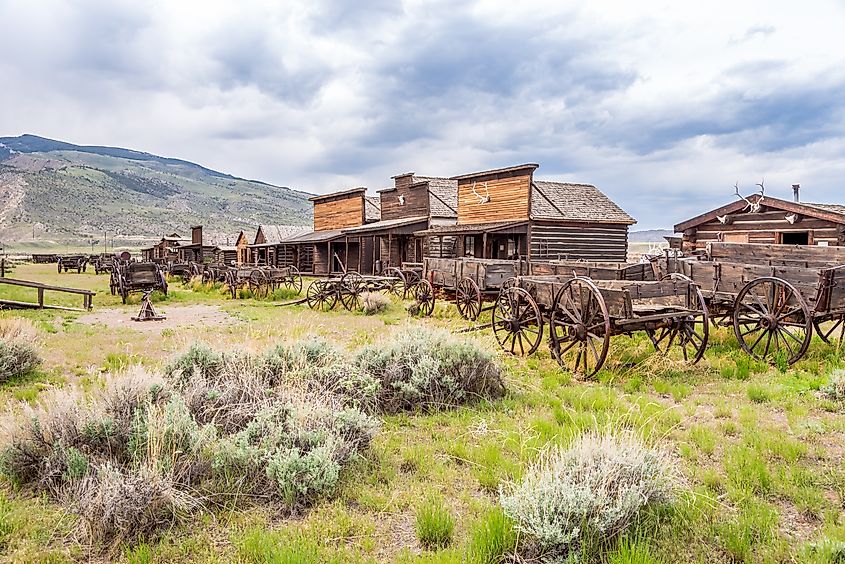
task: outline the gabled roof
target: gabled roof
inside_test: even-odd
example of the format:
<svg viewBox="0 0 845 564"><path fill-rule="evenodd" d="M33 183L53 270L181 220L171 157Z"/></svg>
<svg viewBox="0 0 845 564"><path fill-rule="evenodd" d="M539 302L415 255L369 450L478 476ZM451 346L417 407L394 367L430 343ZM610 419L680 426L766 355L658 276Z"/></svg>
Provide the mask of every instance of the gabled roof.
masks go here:
<svg viewBox="0 0 845 564"><path fill-rule="evenodd" d="M762 200L762 206L799 214L840 224L845 224L845 205L835 204L825 204L794 202L766 196ZM749 205L743 200L737 200L731 203L678 224L674 228L676 232L680 233L686 230L714 220L719 216L740 212ZM748 196L748 200L754 203L758 203L762 197L758 194Z"/></svg>
<svg viewBox="0 0 845 564"><path fill-rule="evenodd" d="M379 221L381 217L380 202L380 197L365 196L365 221L371 222L372 221Z"/></svg>
<svg viewBox="0 0 845 564"><path fill-rule="evenodd" d="M426 184L429 195L429 212L431 217L446 218L457 218L457 213L458 197L457 180L447 178L435 177L414 177L415 184Z"/></svg>
<svg viewBox="0 0 845 564"><path fill-rule="evenodd" d="M263 234L267 244L280 244L283 240L309 232L311 229L307 227L284 225L260 225L259 229ZM254 245L257 241L258 231L253 241Z"/></svg>
<svg viewBox="0 0 845 564"><path fill-rule="evenodd" d="M530 217L535 220L541 219L560 221L569 221L599 223L620 223L628 225L636 224L636 220L629 215L593 185L585 184L545 181L535 180L532 185Z"/></svg>

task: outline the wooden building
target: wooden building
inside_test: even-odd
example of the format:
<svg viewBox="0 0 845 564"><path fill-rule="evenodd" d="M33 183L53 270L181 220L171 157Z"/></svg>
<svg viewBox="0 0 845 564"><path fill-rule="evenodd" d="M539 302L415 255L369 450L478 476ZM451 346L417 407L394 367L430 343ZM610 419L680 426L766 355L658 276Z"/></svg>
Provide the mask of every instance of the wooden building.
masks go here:
<svg viewBox="0 0 845 564"><path fill-rule="evenodd" d="M183 245L190 244L190 239L184 239L177 233L173 233L164 237L154 246L147 248L141 249L142 261L149 262L155 262L160 264L164 264L178 260L178 248Z"/></svg>
<svg viewBox="0 0 845 564"><path fill-rule="evenodd" d="M628 227L637 222L593 185L535 180L534 174L538 164L524 164L506 168L485 171L453 177L457 184L457 222L452 225L435 225L418 234L426 236L428 256L465 256L500 259L530 258L535 259L575 259L605 261L623 261L627 259Z"/></svg>
<svg viewBox="0 0 845 564"><path fill-rule="evenodd" d="M352 234L345 234L343 230L378 221L380 216L378 199L366 197L366 188L362 187L310 198L314 205L313 216L313 231L284 240L281 245L292 248L292 262L300 271L322 275L350 270L357 271L366 270L364 265L372 264L374 249L371 241Z"/></svg>
<svg viewBox="0 0 845 564"><path fill-rule="evenodd" d="M799 187L794 185L794 202L757 194L736 201L675 225L675 233L682 235L681 249L686 252L704 249L709 242L726 242L834 246L845 246L845 205L805 203L799 201Z"/></svg>
<svg viewBox="0 0 845 564"><path fill-rule="evenodd" d="M421 262L428 250L425 245L426 237L414 234L436 225L453 225L457 219L457 181L445 178L415 176L412 172L393 177L394 186L379 191L380 221L342 230L344 234L357 236L373 247L373 256L361 263L361 272L368 274L380 272L391 266L399 266L406 262Z"/></svg>
<svg viewBox="0 0 845 564"><path fill-rule="evenodd" d="M308 228L304 227L285 225L259 225L256 234L252 243L248 245L248 262L255 265L266 266L282 266L297 265L296 246L283 244L288 239L309 232Z"/></svg>
<svg viewBox="0 0 845 564"><path fill-rule="evenodd" d="M236 262L238 265L250 263L250 251L249 246L251 240L245 231L241 231L235 241L236 255Z"/></svg>
<svg viewBox="0 0 845 564"><path fill-rule="evenodd" d="M203 226L193 226L191 229L191 239L190 243L180 245L177 249L177 261L182 263L189 262L194 262L201 263L213 261L216 245L205 245L203 239Z"/></svg>

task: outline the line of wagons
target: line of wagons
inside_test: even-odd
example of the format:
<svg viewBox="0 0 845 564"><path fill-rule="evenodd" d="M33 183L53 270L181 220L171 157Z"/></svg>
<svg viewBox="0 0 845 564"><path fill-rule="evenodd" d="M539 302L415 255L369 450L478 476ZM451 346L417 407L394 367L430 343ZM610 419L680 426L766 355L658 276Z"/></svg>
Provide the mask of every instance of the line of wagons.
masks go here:
<svg viewBox="0 0 845 564"><path fill-rule="evenodd" d="M611 337L645 331L656 351L674 351L688 363L699 362L707 347L711 325L732 327L741 348L750 355L766 362L793 364L805 355L815 332L824 342L845 338L845 250L832 247L713 243L701 254L680 259L667 254L642 263L587 262L559 260L535 262L466 258L424 260L420 280L413 290L420 314L430 315L439 296L454 302L462 318L474 321L484 310L492 310L491 325L498 343L507 353L529 355L538 349L545 334L553 357L565 368L585 378L597 374L607 359Z"/></svg>

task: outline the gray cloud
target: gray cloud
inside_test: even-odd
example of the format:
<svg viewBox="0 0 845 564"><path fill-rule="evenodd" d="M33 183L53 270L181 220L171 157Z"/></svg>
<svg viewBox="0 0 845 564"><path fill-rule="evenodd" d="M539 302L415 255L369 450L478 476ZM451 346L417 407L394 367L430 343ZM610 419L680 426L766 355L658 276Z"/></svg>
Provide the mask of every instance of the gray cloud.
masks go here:
<svg viewBox="0 0 845 564"><path fill-rule="evenodd" d="M446 175L527 161L541 162L539 176L596 183L648 227L667 225L731 198L729 188L738 177L752 183L764 175L774 191L798 180L815 200L839 200L845 175L845 73L837 38L814 21L799 22L801 13L767 10L765 24L735 14L709 28L694 16L672 19L656 9L646 18L529 0L518 14L512 3L363 1L354 3L331 0L282 3L249 0L236 4L214 1L190 3L49 0L29 3L0 0L0 122L5 136L29 132L78 143L123 146L186 159L230 173L322 193L352 185L386 186L390 175L405 170ZM801 43L783 34L812 30ZM822 21L839 22L841 14L830 13Z"/></svg>

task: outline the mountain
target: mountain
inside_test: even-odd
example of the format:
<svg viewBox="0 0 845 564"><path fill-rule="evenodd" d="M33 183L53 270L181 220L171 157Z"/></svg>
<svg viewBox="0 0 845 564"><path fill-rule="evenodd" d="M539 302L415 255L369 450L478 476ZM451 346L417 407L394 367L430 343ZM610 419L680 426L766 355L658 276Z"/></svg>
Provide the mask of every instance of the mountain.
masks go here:
<svg viewBox="0 0 845 564"><path fill-rule="evenodd" d="M255 229L258 224L311 225L310 194L257 181L248 180L206 168L195 163L122 148L98 146L81 146L27 134L17 137L0 137L0 242L43 241L87 243L102 238L104 234L121 242L146 241L174 232L187 235L191 225L203 225L205 233L216 234L223 242L228 237L232 242L241 229Z"/></svg>
<svg viewBox="0 0 845 564"><path fill-rule="evenodd" d="M661 229L654 229L650 230L633 231L629 233L629 242L639 242L652 243L654 242L665 243L664 236L670 236L674 234L673 230Z"/></svg>

